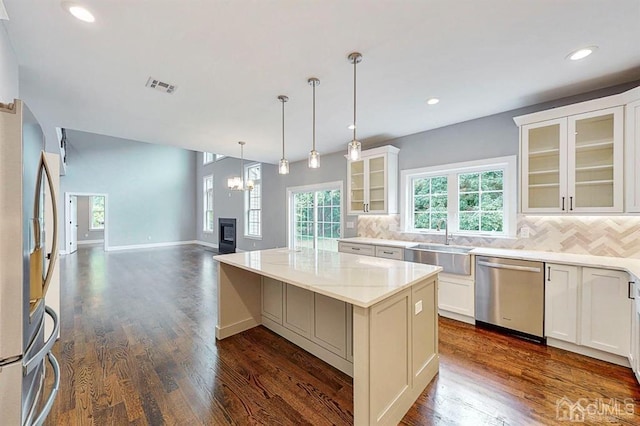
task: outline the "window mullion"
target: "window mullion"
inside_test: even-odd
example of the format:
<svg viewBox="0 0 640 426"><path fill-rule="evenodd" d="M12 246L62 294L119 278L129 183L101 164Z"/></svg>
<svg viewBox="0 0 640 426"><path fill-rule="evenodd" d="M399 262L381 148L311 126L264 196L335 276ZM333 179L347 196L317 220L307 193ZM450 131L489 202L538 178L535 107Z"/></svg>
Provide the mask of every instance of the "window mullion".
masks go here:
<svg viewBox="0 0 640 426"><path fill-rule="evenodd" d="M450 232L459 232L459 190L458 173L452 172L447 175L448 185L447 198L447 214L448 228Z"/></svg>

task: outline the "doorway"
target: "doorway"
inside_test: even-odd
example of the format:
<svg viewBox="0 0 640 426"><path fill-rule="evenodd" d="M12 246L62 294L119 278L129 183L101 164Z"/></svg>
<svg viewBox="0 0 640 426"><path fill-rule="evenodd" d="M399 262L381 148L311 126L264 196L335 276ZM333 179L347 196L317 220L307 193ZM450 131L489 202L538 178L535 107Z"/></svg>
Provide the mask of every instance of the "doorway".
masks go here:
<svg viewBox="0 0 640 426"><path fill-rule="evenodd" d="M69 254L73 253L77 251L78 246L89 245L95 245L103 248L106 252L108 249L108 234L107 230L108 222L108 198L107 194L101 193L79 193L65 192L65 248L64 253Z"/></svg>

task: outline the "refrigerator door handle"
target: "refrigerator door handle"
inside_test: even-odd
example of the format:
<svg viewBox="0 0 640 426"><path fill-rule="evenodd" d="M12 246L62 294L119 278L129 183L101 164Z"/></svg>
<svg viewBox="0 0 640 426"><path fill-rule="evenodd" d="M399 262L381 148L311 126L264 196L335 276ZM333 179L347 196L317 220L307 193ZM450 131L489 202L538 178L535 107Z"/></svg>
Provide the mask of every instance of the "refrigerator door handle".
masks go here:
<svg viewBox="0 0 640 426"><path fill-rule="evenodd" d="M42 362L44 358L50 351L57 338L60 326L58 317L54 310L48 306L45 306L45 312L53 319L54 323L53 331L44 345L37 353L23 363L23 375L26 376ZM44 318L41 325L42 328L44 325Z"/></svg>
<svg viewBox="0 0 640 426"><path fill-rule="evenodd" d="M48 398L42 409L35 419L31 424L31 426L41 426L44 422L50 411L52 407L59 389L60 381L60 371L58 362L54 355L50 351L47 355L48 360L51 365L53 369L54 375L54 383Z"/></svg>
<svg viewBox="0 0 640 426"><path fill-rule="evenodd" d="M55 189L50 170L44 152L41 153L42 165L44 169L51 198L52 203L53 227L52 246L51 251L48 255L49 261L43 284L43 297L45 295L53 275L54 268L58 255L57 245L58 237L58 222L57 201Z"/></svg>

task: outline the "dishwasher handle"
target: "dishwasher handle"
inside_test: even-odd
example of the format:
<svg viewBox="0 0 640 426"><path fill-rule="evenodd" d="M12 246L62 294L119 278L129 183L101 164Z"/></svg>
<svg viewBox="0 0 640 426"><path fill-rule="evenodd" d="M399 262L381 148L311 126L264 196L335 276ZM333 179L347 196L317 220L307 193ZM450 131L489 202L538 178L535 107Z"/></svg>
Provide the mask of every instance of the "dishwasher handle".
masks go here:
<svg viewBox="0 0 640 426"><path fill-rule="evenodd" d="M542 269L535 267L530 267L514 265L504 264L491 262L481 261L476 262L479 266L483 266L492 268L514 270L527 272L540 273Z"/></svg>

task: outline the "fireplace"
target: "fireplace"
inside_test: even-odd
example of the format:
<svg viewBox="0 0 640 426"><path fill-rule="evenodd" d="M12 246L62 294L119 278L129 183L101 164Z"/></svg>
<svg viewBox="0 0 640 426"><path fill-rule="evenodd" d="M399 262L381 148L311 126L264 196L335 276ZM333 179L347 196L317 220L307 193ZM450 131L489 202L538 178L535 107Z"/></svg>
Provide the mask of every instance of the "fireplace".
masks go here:
<svg viewBox="0 0 640 426"><path fill-rule="evenodd" d="M219 239L218 250L220 254L229 253L236 253L236 218L219 218Z"/></svg>

